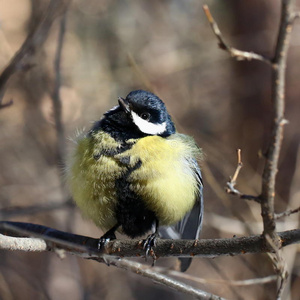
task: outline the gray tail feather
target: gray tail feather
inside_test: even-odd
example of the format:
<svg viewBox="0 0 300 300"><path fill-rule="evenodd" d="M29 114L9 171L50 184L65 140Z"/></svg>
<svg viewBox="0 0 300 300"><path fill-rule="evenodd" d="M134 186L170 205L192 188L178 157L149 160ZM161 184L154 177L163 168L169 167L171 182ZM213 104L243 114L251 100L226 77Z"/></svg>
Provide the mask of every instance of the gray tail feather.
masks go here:
<svg viewBox="0 0 300 300"><path fill-rule="evenodd" d="M191 212L186 215L184 219L179 222L174 226L164 226L159 228L159 233L162 238L179 239L181 238L186 239L197 239L201 229L203 212L203 203L201 197L200 201L197 201ZM180 264L180 269L183 273L188 269L191 263L192 258L179 258Z"/></svg>
<svg viewBox="0 0 300 300"><path fill-rule="evenodd" d="M193 258L179 258L180 264L180 270L181 272L185 272L189 267L191 265L192 259Z"/></svg>

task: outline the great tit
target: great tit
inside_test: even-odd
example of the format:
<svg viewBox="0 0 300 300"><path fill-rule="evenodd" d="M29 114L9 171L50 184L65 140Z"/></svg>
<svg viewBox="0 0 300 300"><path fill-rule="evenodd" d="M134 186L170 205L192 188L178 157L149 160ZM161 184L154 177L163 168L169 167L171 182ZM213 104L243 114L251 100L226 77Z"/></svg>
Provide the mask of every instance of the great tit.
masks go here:
<svg viewBox="0 0 300 300"><path fill-rule="evenodd" d="M202 192L203 186L201 174L197 161L201 156L201 151L197 146L193 138L183 134L177 133L173 122L162 100L151 92L141 90L137 90L129 93L125 99L119 97L118 105L107 111L101 119L95 123L87 134L79 136L76 141L76 146L70 159L67 178L74 199L84 216L92 219L95 224L104 230L108 230L99 240L100 248L108 241L116 238L115 234L117 230L132 238L139 237L154 229L154 233L149 240L158 235L164 238L172 238L197 239L201 228L203 213L203 201ZM190 266L191 258L181 258L181 271L185 271Z"/></svg>

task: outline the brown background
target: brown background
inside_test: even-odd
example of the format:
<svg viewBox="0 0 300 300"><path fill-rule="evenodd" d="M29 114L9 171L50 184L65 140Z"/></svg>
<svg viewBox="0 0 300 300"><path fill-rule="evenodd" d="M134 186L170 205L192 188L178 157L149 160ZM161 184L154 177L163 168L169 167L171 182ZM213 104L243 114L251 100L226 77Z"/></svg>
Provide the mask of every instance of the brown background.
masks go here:
<svg viewBox="0 0 300 300"><path fill-rule="evenodd" d="M261 233L262 227L259 205L226 195L224 187L236 164L236 147L242 149L244 167L238 181L238 188L245 193L259 194L264 160L258 155L266 150L270 131L271 99L271 71L269 66L260 62L234 61L225 51L221 51L202 10L203 1L192 0L184 1L175 0L163 1L74 0L68 11L66 32L63 46L60 94L63 106L63 123L65 127L65 143L67 151L73 144L67 139L74 137L76 130L86 129L107 110L117 104L117 96L125 96L133 89L151 89L164 100L180 131L192 135L207 156L202 165L205 188L205 211L202 238L230 237ZM57 43L60 19L57 19L45 44L35 56L34 67L27 71L17 73L9 82L4 102L14 99L14 105L0 111L0 208L63 202L68 196L63 183L63 167L57 164L56 137L51 98L54 85L54 59ZM1 251L0 256L0 299L158 299L191 299L186 296L160 286L131 273L91 261L84 261L68 255L63 261L54 253L13 253ZM254 51L269 57L273 56L280 17L280 0L242 0L207 1L228 43L242 50ZM289 123L286 127L277 180L276 211L280 212L289 207L299 207L300 184L299 163L299 138L300 28L298 19L293 31L287 69L286 114ZM47 6L48 1L0 0L0 69L4 68L21 45L30 29ZM188 273L200 278L230 280L239 280L273 275L271 260L264 254L208 259L195 259ZM103 233L88 220L83 220L77 208L68 207L34 214L23 214L6 219L36 223L75 233L98 237ZM275 283L239 287L226 284L207 284L191 283L195 286L231 299L275 299ZM284 250L289 266L291 284L284 298L299 299L300 255L297 246L291 246ZM299 228L297 215L279 221L278 230ZM157 265L172 266L176 261L172 259L160 259ZM296 1L299 10L300 2Z"/></svg>

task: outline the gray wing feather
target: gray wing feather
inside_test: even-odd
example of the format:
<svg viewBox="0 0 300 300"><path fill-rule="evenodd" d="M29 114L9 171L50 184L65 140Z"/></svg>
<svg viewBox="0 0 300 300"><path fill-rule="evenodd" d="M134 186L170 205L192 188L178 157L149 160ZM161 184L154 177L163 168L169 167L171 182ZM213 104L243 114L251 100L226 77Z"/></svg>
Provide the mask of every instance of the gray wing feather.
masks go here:
<svg viewBox="0 0 300 300"><path fill-rule="evenodd" d="M176 224L172 226L168 226L160 227L159 232L162 238L181 239L197 239L201 230L203 217L203 206L204 208L203 199L203 183L202 178L201 171L195 159L192 159L189 161L193 168L198 182L198 192L196 196L196 201L194 206L192 210L185 215L183 219ZM181 262L181 271L183 272L187 270L191 263L191 258L178 258Z"/></svg>

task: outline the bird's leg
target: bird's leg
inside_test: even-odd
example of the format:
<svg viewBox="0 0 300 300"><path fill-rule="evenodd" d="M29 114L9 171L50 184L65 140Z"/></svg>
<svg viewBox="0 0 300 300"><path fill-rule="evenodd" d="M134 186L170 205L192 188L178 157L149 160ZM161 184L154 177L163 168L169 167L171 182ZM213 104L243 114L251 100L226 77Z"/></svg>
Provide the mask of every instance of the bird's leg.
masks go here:
<svg viewBox="0 0 300 300"><path fill-rule="evenodd" d="M155 232L149 235L144 241L143 247L146 251L146 260L149 255L149 252L153 259L153 264L152 264L153 266L156 260L156 256L155 253L153 249L156 245L156 241L158 237L159 238L158 228L159 226L159 222L156 218L155 222L154 227L155 225Z"/></svg>
<svg viewBox="0 0 300 300"><path fill-rule="evenodd" d="M98 244L98 248L99 250L103 249L108 242L112 240L116 239L116 237L115 232L119 226L119 224L117 224L109 230L101 237L100 238Z"/></svg>

